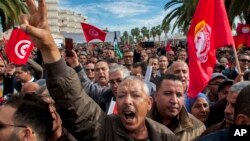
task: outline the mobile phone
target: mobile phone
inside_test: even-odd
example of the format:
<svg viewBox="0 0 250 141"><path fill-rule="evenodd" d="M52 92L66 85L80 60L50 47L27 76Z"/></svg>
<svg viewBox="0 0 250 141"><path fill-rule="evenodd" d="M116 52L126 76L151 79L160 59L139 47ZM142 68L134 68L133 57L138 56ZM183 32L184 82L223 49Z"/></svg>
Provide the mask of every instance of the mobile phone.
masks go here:
<svg viewBox="0 0 250 141"><path fill-rule="evenodd" d="M72 54L73 46L73 39L71 38L65 38L65 50L66 56L71 57L73 57L73 52Z"/></svg>

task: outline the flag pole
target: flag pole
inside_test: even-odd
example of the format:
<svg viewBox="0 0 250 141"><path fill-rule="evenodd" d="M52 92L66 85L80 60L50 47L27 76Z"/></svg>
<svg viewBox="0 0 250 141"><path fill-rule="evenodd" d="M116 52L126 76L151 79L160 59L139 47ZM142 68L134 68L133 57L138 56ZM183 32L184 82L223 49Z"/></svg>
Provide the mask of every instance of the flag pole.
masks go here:
<svg viewBox="0 0 250 141"><path fill-rule="evenodd" d="M239 61L236 49L235 45L232 45L233 47L234 56L236 64L236 65L238 72L239 75L242 73L240 68ZM240 80L243 81L243 79L241 76Z"/></svg>

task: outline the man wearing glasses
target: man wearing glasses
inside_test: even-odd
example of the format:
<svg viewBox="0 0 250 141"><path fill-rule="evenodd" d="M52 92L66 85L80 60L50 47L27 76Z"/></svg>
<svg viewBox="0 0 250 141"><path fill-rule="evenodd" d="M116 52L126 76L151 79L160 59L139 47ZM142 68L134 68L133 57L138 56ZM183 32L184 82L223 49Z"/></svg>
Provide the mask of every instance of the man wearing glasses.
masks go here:
<svg viewBox="0 0 250 141"><path fill-rule="evenodd" d="M243 73L247 71L249 67L250 58L248 54L242 53L238 55L239 63L242 74ZM236 66L237 65L232 65L232 67L224 70L222 73L230 79L234 80L239 74L239 72Z"/></svg>
<svg viewBox="0 0 250 141"><path fill-rule="evenodd" d="M88 77L91 81L92 82L96 81L95 80L95 72L94 67L95 69L95 64L91 63L88 63L85 68L86 73Z"/></svg>
<svg viewBox="0 0 250 141"><path fill-rule="evenodd" d="M23 140L28 141L47 141L52 132L53 123L53 119L47 104L41 100L42 99L35 95L15 95L11 97L10 97L4 104L0 106L0 140L3 141L19 141Z"/></svg>

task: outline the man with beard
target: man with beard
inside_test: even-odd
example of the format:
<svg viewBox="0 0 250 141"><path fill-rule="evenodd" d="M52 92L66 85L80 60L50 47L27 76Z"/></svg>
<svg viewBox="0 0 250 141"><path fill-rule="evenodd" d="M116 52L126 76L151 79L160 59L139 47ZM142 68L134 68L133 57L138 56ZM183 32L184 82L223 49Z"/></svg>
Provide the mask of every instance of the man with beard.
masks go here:
<svg viewBox="0 0 250 141"><path fill-rule="evenodd" d="M184 88L183 83L181 78L172 74L168 74L166 75L161 77L156 86L155 102L155 106L152 113L152 118L157 121L168 127L171 131L173 131L180 141L189 141L193 140L201 134L205 129L205 128L204 124L192 115L187 112L184 106L184 97L185 99L184 93L185 89Z"/></svg>
<svg viewBox="0 0 250 141"><path fill-rule="evenodd" d="M116 98L118 112L118 116L114 115L107 116L100 108L85 92L76 73L72 68L68 67L62 58L57 48L54 40L50 32L47 20L47 10L45 0L40 0L38 3L38 8L36 8L36 4L31 0L26 0L29 10L32 15L23 16L21 21L26 24L21 24L21 28L34 39L36 46L40 49L47 72L47 84L50 94L55 101L60 115L66 128L79 140L99 140L114 141L137 140L143 140L160 141L162 140L173 141L177 140L175 135L164 126L145 117L147 113L151 108L152 104L152 99L148 94L149 92L143 81L137 78L126 78L118 87L118 92Z"/></svg>

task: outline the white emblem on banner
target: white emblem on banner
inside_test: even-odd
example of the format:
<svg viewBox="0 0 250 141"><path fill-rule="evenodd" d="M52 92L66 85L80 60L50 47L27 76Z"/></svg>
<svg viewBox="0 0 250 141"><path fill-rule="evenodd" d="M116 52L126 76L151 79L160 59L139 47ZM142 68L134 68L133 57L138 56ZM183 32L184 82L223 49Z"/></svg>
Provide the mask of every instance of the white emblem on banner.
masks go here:
<svg viewBox="0 0 250 141"><path fill-rule="evenodd" d="M32 43L28 40L22 40L20 41L16 44L14 49L15 51L16 56L21 59L23 59L25 56L27 52L27 51L29 48L31 44Z"/></svg>
<svg viewBox="0 0 250 141"><path fill-rule="evenodd" d="M195 36L194 41L196 49L196 53L198 60L202 63L208 62L207 61L208 57L208 53L210 49L210 45L211 31L211 27L206 23L204 22L206 21L202 21L196 25L195 30Z"/></svg>
<svg viewBox="0 0 250 141"><path fill-rule="evenodd" d="M89 34L93 36L94 37L96 37L100 34L94 29L89 29Z"/></svg>

